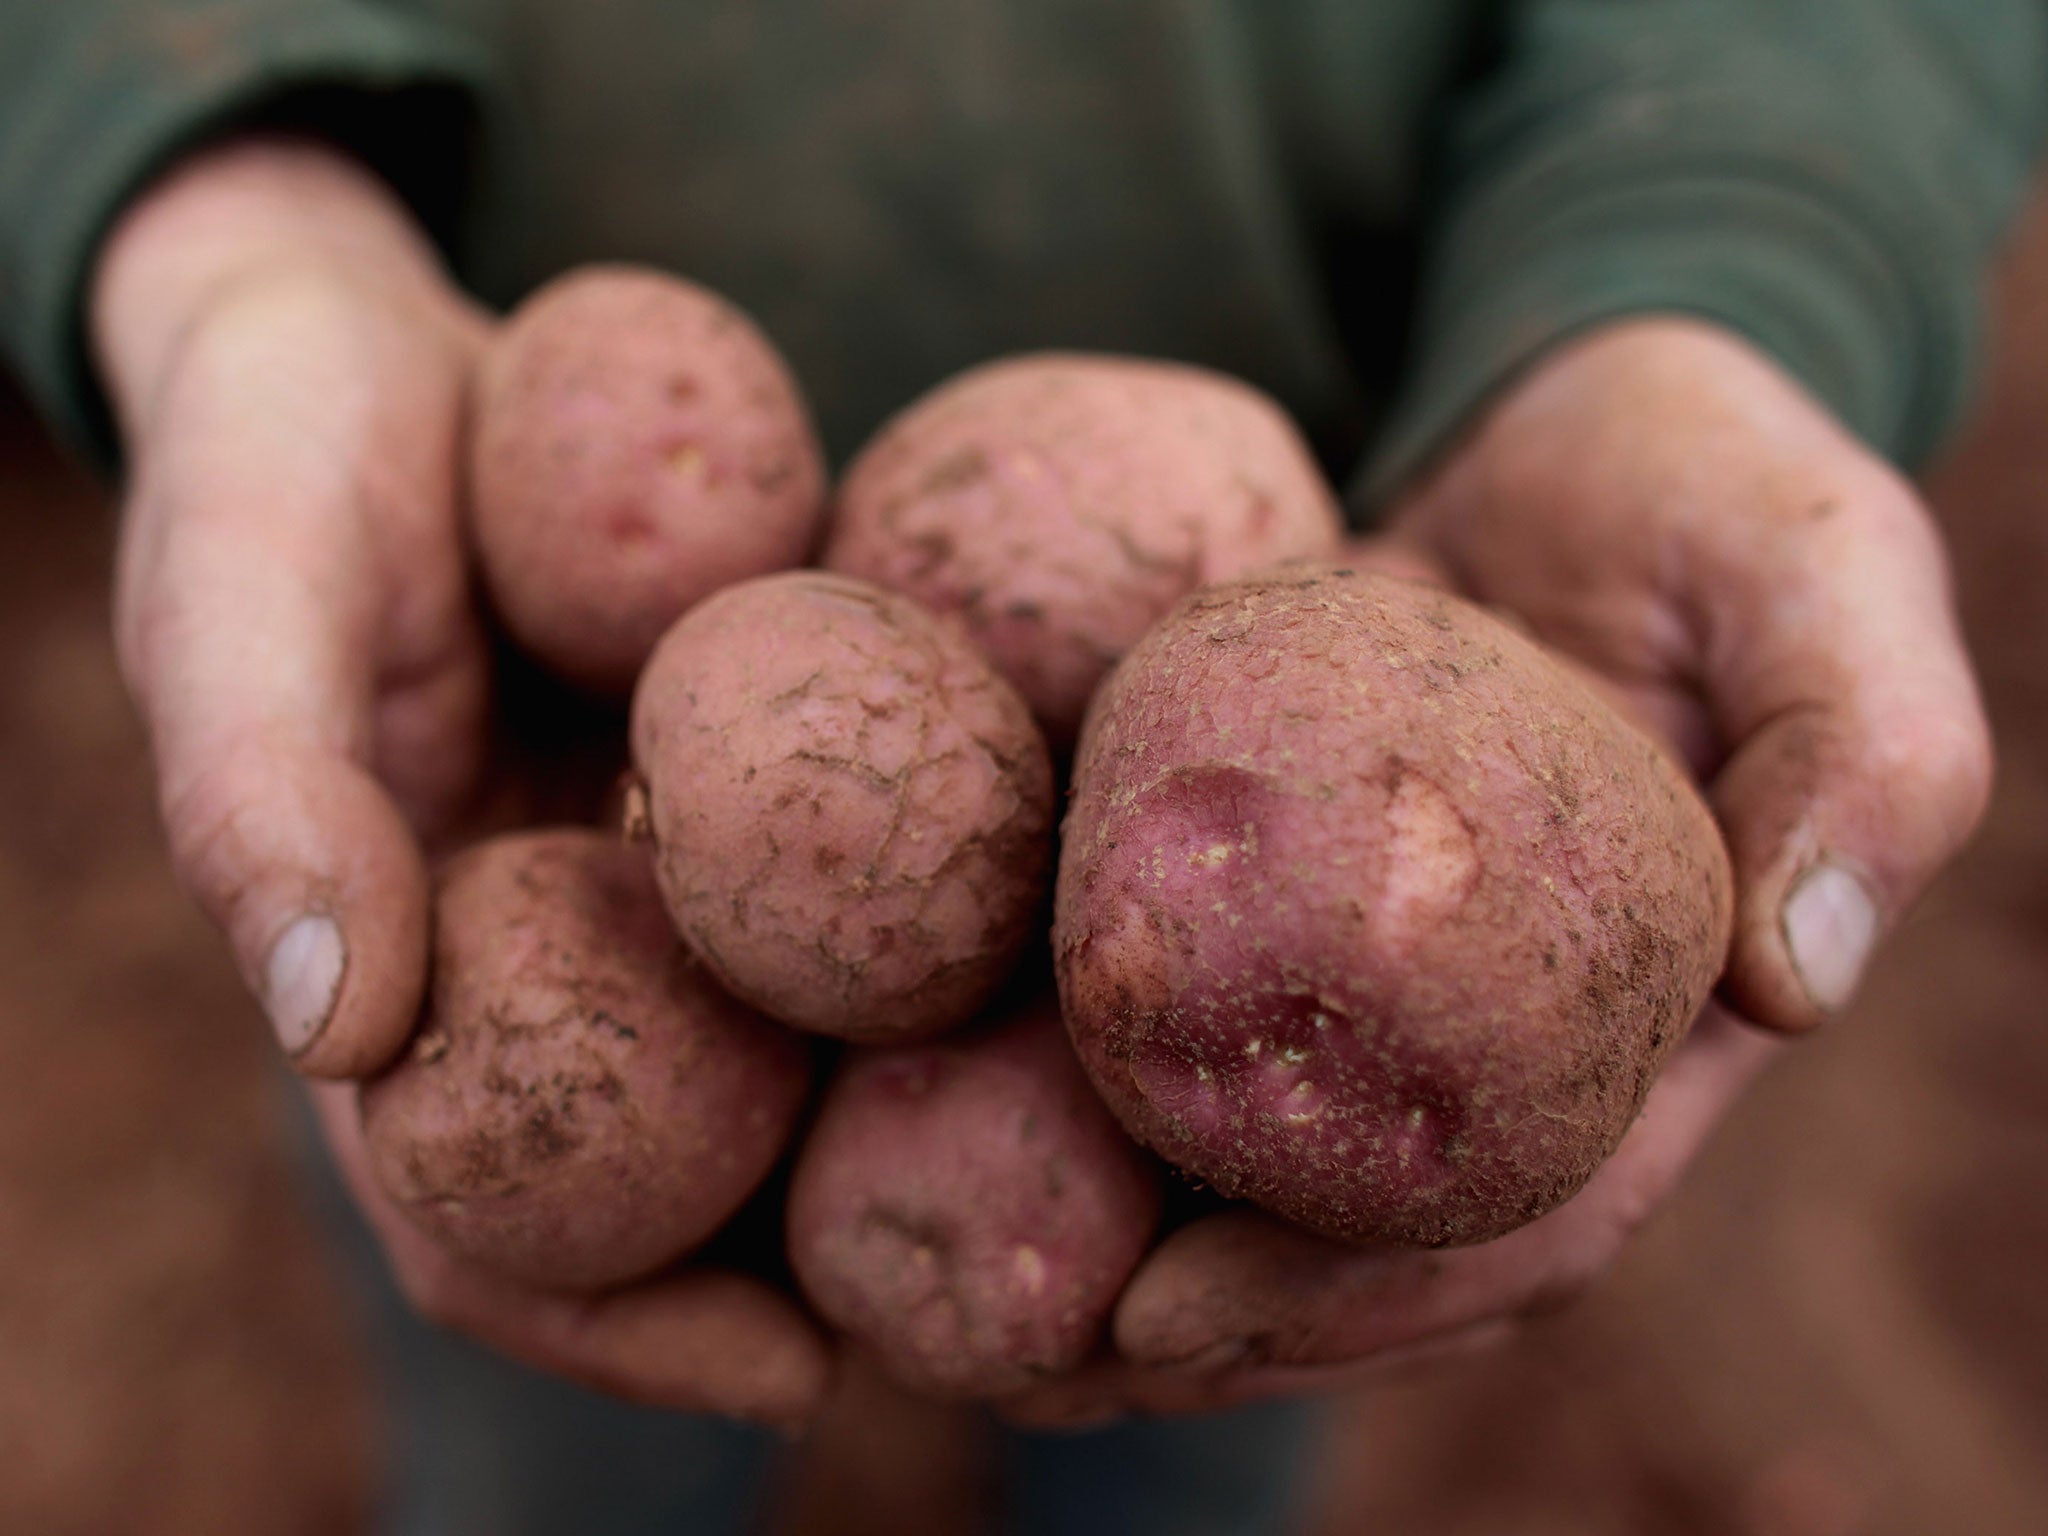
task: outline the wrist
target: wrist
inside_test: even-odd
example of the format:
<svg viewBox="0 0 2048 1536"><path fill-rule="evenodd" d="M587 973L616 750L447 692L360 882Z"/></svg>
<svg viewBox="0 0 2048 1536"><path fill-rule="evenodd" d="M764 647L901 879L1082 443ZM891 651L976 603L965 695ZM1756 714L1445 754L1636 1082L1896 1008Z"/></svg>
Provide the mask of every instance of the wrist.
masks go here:
<svg viewBox="0 0 2048 1536"><path fill-rule="evenodd" d="M332 272L358 286L382 286L399 296L448 289L437 253L405 205L382 180L343 151L310 139L252 134L211 145L176 163L134 199L109 231L92 274L89 315L95 359L126 434L132 432L183 338L217 298L244 285L280 273Z"/></svg>
<svg viewBox="0 0 2048 1536"><path fill-rule="evenodd" d="M1526 385L1552 373L1588 367L1676 379L1734 368L1754 377L1766 374L1787 388L1801 388L1777 361L1746 336L1710 318L1663 311L1651 311L1612 319L1565 340L1532 362L1522 383Z"/></svg>

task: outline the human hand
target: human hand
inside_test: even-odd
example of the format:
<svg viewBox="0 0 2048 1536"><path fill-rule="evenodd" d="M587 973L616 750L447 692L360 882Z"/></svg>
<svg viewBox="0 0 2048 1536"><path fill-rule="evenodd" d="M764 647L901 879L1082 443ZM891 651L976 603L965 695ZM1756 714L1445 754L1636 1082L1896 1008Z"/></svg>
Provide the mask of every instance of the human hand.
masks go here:
<svg viewBox="0 0 2048 1536"><path fill-rule="evenodd" d="M1765 359L1734 338L1697 322L1656 319L1619 323L1561 351L1512 390L1393 518L1388 535L1358 547L1362 562L1447 585L1512 615L1675 748L1707 787L1735 861L1738 927L1723 991L1729 1004L1770 1031L1803 1031L1847 1004L1875 942L1965 839L1983 812L1991 771L1988 733L1952 610L1941 542L1914 492ZM1631 1230L1659 1205L1773 1047L1767 1032L1711 1007L1670 1062L1623 1146L1578 1197L1526 1229L1477 1247L1421 1253L1345 1248L1246 1209L1203 1218L1174 1235L1146 1262L1119 1303L1115 1360L1009 1405L1032 1422L1074 1422L1124 1411L1179 1412L1343 1382L1421 1347L1456 1347L1511 1332L1512 1320L1571 1295L1607 1269Z"/></svg>
<svg viewBox="0 0 2048 1536"><path fill-rule="evenodd" d="M1807 1030L1847 1005L1875 944L1974 830L1987 803L1993 761L1988 727L1955 616L1944 544L1919 496L1770 362L1734 336L1700 322L1651 318L1612 326L1568 347L1512 392L1393 519L1393 539L1439 561L1457 591L1517 615L1547 647L1578 660L1639 719L1673 745L1707 788L1731 851L1737 882L1737 928L1722 995L1736 1010L1770 1029Z"/></svg>
<svg viewBox="0 0 2048 1536"><path fill-rule="evenodd" d="M401 1050L417 1018L426 971L429 856L510 807L576 797L574 752L543 760L522 785L506 782L506 725L517 706L495 676L489 629L471 579L460 514L466 395L493 324L443 276L431 247L383 185L341 156L312 144L250 139L198 153L141 196L108 237L90 296L94 343L131 463L119 552L116 623L120 665L149 727L173 867L227 941L295 1066L311 1076L346 1080L373 1072ZM788 1421L808 1414L824 1391L826 1348L798 1309L766 1286L736 1275L681 1274L587 1302L525 1292L443 1259L362 1180L352 1086L321 1094L323 1122L404 1291L425 1314L545 1369L650 1402ZM597 757L622 762L622 732Z"/></svg>

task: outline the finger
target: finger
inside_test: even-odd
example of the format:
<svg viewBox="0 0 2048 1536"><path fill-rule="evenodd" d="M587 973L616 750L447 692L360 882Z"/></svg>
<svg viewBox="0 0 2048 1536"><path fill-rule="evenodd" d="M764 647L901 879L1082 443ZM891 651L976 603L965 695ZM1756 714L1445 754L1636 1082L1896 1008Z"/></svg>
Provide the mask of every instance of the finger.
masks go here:
<svg viewBox="0 0 2048 1536"><path fill-rule="evenodd" d="M1520 1333L1519 1319L1492 1319L1409 1345L1394 1347L1362 1360L1315 1366L1238 1365L1205 1370L1139 1364L1110 1357L995 1404L999 1416L1016 1426L1033 1429L1081 1429L1133 1416L1178 1417L1219 1412L1265 1400L1335 1394L1502 1347Z"/></svg>
<svg viewBox="0 0 2048 1536"><path fill-rule="evenodd" d="M1909 488L1868 461L1828 496L1761 525L1741 518L1708 541L1692 583L1704 638L1705 680L1721 737L1734 748L1710 789L1738 874L1737 926L1725 990L1735 1007L1758 1022L1789 1031L1810 1027L1848 1004L1876 942L1969 836L1986 809L1992 766L1989 731L1951 602L1944 552L1933 526Z"/></svg>
<svg viewBox="0 0 2048 1536"><path fill-rule="evenodd" d="M550 1293L514 1286L447 1254L410 1224L369 1175L353 1085L325 1084L312 1090L329 1145L356 1201L381 1242L395 1278L414 1309L436 1325L467 1335L529 1366L625 1400L669 1410L712 1413L785 1428L801 1427L821 1412L831 1384L832 1355L821 1333L797 1304L757 1278L724 1270L690 1269L591 1297Z"/></svg>
<svg viewBox="0 0 2048 1536"><path fill-rule="evenodd" d="M450 506L445 540L435 540L432 502L455 494L430 432L392 430L360 397L380 395L378 371L345 357L330 381L294 352L317 359L333 328L306 334L293 311L263 316L258 347L199 349L161 409L142 452L125 524L117 626L124 672L149 725L171 858L182 881L223 932L286 1051L303 1071L357 1076L386 1062L408 1035L423 984L427 933L427 878L412 830L376 777L379 671L395 665L422 687L452 676L472 696L482 695L481 652L459 637L462 577ZM455 419L452 398L401 402Z"/></svg>
<svg viewBox="0 0 2048 1536"><path fill-rule="evenodd" d="M823 1339L796 1304L757 1278L700 1268L588 1299L522 1292L435 1254L411 1256L398 1269L402 1287L416 1310L440 1327L462 1333L526 1365L622 1400L672 1411L716 1414L794 1431L808 1424L821 1409L830 1385L830 1357Z"/></svg>
<svg viewBox="0 0 2048 1536"><path fill-rule="evenodd" d="M1717 1010L1708 1010L1667 1067L1622 1146L1579 1195L1549 1215L1506 1237L1471 1248L1428 1251L1356 1248L1321 1238L1246 1207L1198 1220L1166 1241L1132 1280L1115 1315L1115 1340L1120 1355L1139 1363L1208 1373L1258 1366L1308 1367L1341 1364L1545 1307L1583 1287L1611 1261L1626 1236L1666 1195L1718 1120L1774 1049L1772 1040Z"/></svg>

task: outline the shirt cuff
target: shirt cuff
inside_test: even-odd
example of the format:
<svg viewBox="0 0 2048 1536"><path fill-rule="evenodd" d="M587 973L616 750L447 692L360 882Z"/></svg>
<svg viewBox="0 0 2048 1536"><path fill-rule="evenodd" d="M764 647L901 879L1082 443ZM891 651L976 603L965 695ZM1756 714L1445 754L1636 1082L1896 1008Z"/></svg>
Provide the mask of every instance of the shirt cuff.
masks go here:
<svg viewBox="0 0 2048 1536"><path fill-rule="evenodd" d="M39 100L17 101L12 141L0 163L0 333L31 399L66 442L106 468L118 457L111 416L90 362L84 308L97 249L121 209L158 171L199 142L243 125L291 126L324 135L368 161L405 196L446 251L453 241L490 89L485 61L464 40L424 20L349 1L312 7L294 0L229 5L108 7L98 23L69 31L37 72Z"/></svg>
<svg viewBox="0 0 2048 1536"><path fill-rule="evenodd" d="M1553 204L1512 198L1472 212L1450 231L1419 329L1418 362L1353 498L1365 509L1381 508L1438 455L1494 395L1561 342L1608 321L1649 313L1685 315L1722 324L1770 354L1878 452L1901 463L1917 463L1937 446L1967 404L1979 313L1975 283L1952 283L1938 291L1894 257L1854 214L1800 188L1723 170L1606 186Z"/></svg>

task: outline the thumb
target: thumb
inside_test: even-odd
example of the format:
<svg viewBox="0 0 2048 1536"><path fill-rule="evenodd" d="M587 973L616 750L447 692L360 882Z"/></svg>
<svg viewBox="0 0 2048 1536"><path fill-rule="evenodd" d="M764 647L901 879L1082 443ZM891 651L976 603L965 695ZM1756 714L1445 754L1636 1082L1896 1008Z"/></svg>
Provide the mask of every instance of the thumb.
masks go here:
<svg viewBox="0 0 2048 1536"><path fill-rule="evenodd" d="M410 367L402 384L336 336L365 335L364 319L283 288L192 337L142 446L123 533L117 627L124 672L149 724L172 863L184 884L225 936L294 1064L319 1076L360 1076L389 1060L409 1034L424 986L429 889L421 851L401 812L374 775L380 687L413 699L481 697L482 644L460 617L462 580L453 509L452 441L460 394L460 370ZM407 742L407 751L460 756L463 706L447 710L455 733Z"/></svg>
<svg viewBox="0 0 2048 1536"><path fill-rule="evenodd" d="M1874 461L1860 462L1840 491L1765 529L1732 518L1694 591L1704 633L1705 685L1731 753L1710 789L1738 873L1737 927L1724 992L1747 1017L1784 1030L1808 1028L1848 1004L1877 940L1961 846L1984 814L1993 767L1989 730L1952 608L1944 551L1933 525L1911 490Z"/></svg>

